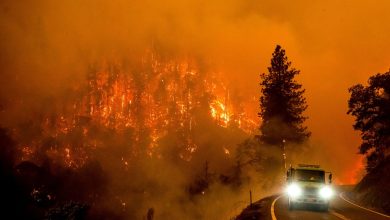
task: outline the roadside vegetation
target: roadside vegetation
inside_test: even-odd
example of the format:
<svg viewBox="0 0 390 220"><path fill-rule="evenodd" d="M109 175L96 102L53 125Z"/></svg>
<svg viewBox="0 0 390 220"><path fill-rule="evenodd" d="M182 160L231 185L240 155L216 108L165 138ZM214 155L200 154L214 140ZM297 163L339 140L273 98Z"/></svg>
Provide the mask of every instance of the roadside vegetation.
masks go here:
<svg viewBox="0 0 390 220"><path fill-rule="evenodd" d="M383 73L379 73L370 77L366 86L359 84L353 86L349 89L350 97L348 104L349 110L347 113L355 117L354 129L360 131L362 142L359 148L359 153L365 156L366 160L366 168L367 174L357 185L354 190L355 194L353 197L359 202L367 206L377 208L390 214L390 203L388 198L390 198L390 107L390 71Z"/></svg>

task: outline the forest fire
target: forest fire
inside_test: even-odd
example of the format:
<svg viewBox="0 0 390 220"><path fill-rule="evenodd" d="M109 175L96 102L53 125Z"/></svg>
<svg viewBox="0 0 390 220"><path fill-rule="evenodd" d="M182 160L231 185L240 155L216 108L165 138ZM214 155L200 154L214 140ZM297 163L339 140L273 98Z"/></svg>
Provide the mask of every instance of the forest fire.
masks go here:
<svg viewBox="0 0 390 220"><path fill-rule="evenodd" d="M219 101L217 99L213 104L212 102L210 106L211 112L211 116L216 120L223 126L225 127L229 124L230 120L230 115L226 108L226 106Z"/></svg>
<svg viewBox="0 0 390 220"><path fill-rule="evenodd" d="M256 129L256 115L250 116L240 108L234 106L226 86L215 72L210 71L204 72L200 71L195 62L186 60L172 60L164 61L151 51L147 51L140 61L132 66L127 66L118 62L104 62L90 66L86 81L74 86L72 93L64 102L58 104L58 112L47 112L38 123L43 135L31 141L29 146L21 146L22 151L21 160L36 160L34 152L44 150L47 154L70 167L76 168L82 166L90 155L86 153L101 146L101 138L92 133L99 129L108 129L115 133L123 134L127 141L133 143L130 156L144 155L161 157L158 141L173 130L181 139L182 151L179 156L185 160L190 160L191 154L197 150L197 145L192 139L193 127L201 117L209 117L210 121L222 127L235 126L244 131L250 133ZM127 167L126 155L121 158Z"/></svg>
<svg viewBox="0 0 390 220"><path fill-rule="evenodd" d="M46 0L20 1L0 0L0 175L5 193L2 197L3 215L15 219L233 219L253 195L251 208L258 207L256 201L280 190L285 182L286 168L289 164L320 164L324 170L332 172L334 184L354 184L368 180L363 188L372 193L371 186L377 190L367 201L378 201L379 205L388 203L389 175L384 175L389 166L390 103L389 40L389 2L369 4L365 1L331 2L231 1L147 1L143 0L95 1L50 1ZM332 210L343 211L343 207L334 206Z"/></svg>

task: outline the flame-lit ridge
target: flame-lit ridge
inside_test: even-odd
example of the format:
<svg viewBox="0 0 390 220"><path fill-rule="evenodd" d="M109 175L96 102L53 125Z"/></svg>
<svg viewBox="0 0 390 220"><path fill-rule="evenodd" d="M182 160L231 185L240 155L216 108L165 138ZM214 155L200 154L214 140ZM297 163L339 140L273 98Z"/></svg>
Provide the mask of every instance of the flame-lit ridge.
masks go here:
<svg viewBox="0 0 390 220"><path fill-rule="evenodd" d="M79 130L80 140L76 143L62 139L63 143L56 141L49 146L47 150L53 157L62 157L65 164L71 167L77 167L85 161L87 149L96 149L99 145L99 141L90 137L90 130L93 125L101 126L116 132L125 132L131 128L131 134L128 138L134 147L132 154L136 155L143 152L150 156L154 155L158 146L158 140L166 135L168 131L173 130L182 131L182 143L184 151L180 153L180 157L185 160L191 160L191 154L197 150L196 144L192 139L191 132L196 121L197 113L205 111L216 124L222 127L227 127L233 124L247 132L253 131L256 127L255 119L248 117L244 111L233 104L227 88L215 72L200 72L195 65L187 60L177 60L163 61L154 54L148 51L139 64L130 67L113 62L104 62L98 65L91 65L87 77L87 81L77 86L75 98L68 103L63 112L58 112L56 116L47 117L42 123L44 133L56 138L68 135ZM31 157L33 147L28 148L23 147L23 157ZM121 161L127 166L127 159Z"/></svg>

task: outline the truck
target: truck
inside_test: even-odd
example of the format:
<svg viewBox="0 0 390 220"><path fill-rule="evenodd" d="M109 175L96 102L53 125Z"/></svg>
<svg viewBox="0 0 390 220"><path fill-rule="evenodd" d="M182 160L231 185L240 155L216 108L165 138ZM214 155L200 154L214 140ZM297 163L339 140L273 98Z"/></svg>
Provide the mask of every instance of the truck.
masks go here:
<svg viewBox="0 0 390 220"><path fill-rule="evenodd" d="M307 207L307 205L313 205L319 208L324 211L328 211L329 203L333 196L334 192L331 186L332 180L332 173L325 171L318 165L300 164L295 168L290 165L290 167L287 171L287 184L286 191L288 198L288 204L289 210L293 210L298 207ZM328 172L329 174L327 182L325 177Z"/></svg>

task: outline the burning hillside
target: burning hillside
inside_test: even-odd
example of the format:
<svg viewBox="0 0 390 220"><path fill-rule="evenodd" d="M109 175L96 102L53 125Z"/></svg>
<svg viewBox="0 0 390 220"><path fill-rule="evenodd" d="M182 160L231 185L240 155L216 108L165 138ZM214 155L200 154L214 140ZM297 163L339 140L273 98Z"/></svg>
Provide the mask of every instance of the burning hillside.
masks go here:
<svg viewBox="0 0 390 220"><path fill-rule="evenodd" d="M44 106L38 117L28 122L26 127L22 126L15 130L16 140L32 127L41 132L24 141L20 146L22 154L21 159L35 161L36 152L44 153L69 167L81 167L90 156L88 152L102 147L102 141L96 130L104 129L117 134L123 134L129 146L127 156L138 156L162 157L159 141L170 132L174 132L177 139L180 158L187 161L191 159L191 154L196 151L198 147L194 138L193 127L199 123L200 117L206 117L214 124L222 127L235 126L249 134L256 129L256 115L244 111L243 105L248 104L243 102L239 103L231 96L229 90L218 73L199 69L195 61L188 60L162 60L154 52L148 51L139 59L131 64L121 63L117 61L105 61L91 65L85 81L75 85L63 100L53 100L50 107Z"/></svg>
<svg viewBox="0 0 390 220"><path fill-rule="evenodd" d="M206 218L227 215L240 197L240 192L250 180L242 177L242 167L238 161L236 153L236 147L257 130L256 99L242 97L229 89L228 83L224 80L221 73L199 63L196 59L184 58L164 58L154 51L148 50L136 59L104 59L89 64L84 78L72 84L62 95L52 96L34 104L30 111L26 111L28 117L20 117L17 123L9 125L7 134L14 140L9 144L14 150L15 160L8 159L15 165L17 180L23 183L26 197L33 201L33 211L26 211L27 215L42 217L42 212L49 216L75 211L89 213L90 217L105 216L129 219L140 219L148 210L163 218ZM28 107L29 98L20 96L16 99L9 99L4 106L4 113L14 108L22 109ZM208 210L208 203L216 199L220 204ZM173 207L165 207L169 203ZM4 133L4 139L9 138Z"/></svg>

